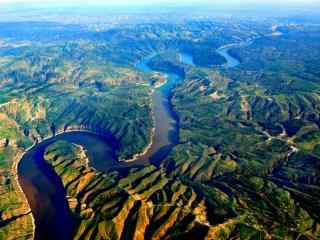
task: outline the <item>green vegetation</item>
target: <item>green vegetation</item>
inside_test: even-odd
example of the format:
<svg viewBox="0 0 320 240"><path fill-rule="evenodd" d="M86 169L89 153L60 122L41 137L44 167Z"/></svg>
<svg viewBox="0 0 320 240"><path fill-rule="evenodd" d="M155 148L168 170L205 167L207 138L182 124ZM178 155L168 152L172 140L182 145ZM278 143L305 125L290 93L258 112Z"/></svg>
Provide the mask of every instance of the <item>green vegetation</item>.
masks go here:
<svg viewBox="0 0 320 240"><path fill-rule="evenodd" d="M252 45L231 51L243 62L237 69L223 69L214 73L205 69L188 71L184 83L174 90L173 105L180 118L180 144L176 146L168 158L163 163L168 171L189 181L196 181L204 189L218 188L228 196L233 204L233 214L239 217L239 221L220 233L218 239L240 238L247 239L293 239L299 236L309 239L319 238L319 217L316 210L319 206L319 173L318 169L319 117L319 98L317 70L311 65L319 63L318 35L307 28L303 30L289 30L290 34L278 38L264 37L258 40ZM227 207L218 206L220 212ZM213 194L210 199L216 198ZM312 48L307 44L312 43Z"/></svg>
<svg viewBox="0 0 320 240"><path fill-rule="evenodd" d="M0 215L0 239L14 239L13 235L22 239L32 239L33 233L33 226L31 217L31 213L29 207L21 193L17 187L16 179L17 175L15 169L12 169L13 161L14 158L17 153L17 149L10 147L5 147L7 148L0 147Z"/></svg>
<svg viewBox="0 0 320 240"><path fill-rule="evenodd" d="M46 149L45 158L54 168L56 172L60 175L69 197L69 204L77 221L77 231L73 239L86 239L105 238L106 235L113 239L127 238L132 239L158 239L174 237L194 237L196 233L205 236L208 230L205 206L201 196L192 187L188 187L178 180L167 176L164 170L151 166L140 169L131 169L128 174L124 175L116 171L108 174L98 173L86 165L86 157L80 148L67 142L56 142Z"/></svg>
<svg viewBox="0 0 320 240"><path fill-rule="evenodd" d="M185 79L172 89L170 104L179 121L179 142L165 158L153 165L108 170L103 172L90 168L86 149L68 142L55 142L46 148L44 157L61 179L67 193L69 206L76 223L73 239L285 239L320 239L320 189L319 185L320 175L320 89L319 68L320 30L317 24L283 24L281 28L282 35L270 33L274 20L196 20L173 23L158 22L120 26L101 32L93 32L83 28L50 23L35 23L28 33L23 22L11 25L23 32L23 36L11 36L10 24L4 26L0 35L8 46L0 49L0 240L20 229L17 235L27 238L32 237L31 219L26 202L19 192L12 168L16 156L38 141L60 132L78 129L88 130L103 135L111 134L119 145L116 154L119 159L127 159L140 152L148 145L153 125L151 107L153 87L163 80L162 74L141 73L134 66L142 58L155 54L149 64L154 70L178 74ZM241 64L231 69L218 66L226 62L216 51L222 45L241 42L256 38L252 44L232 48L231 54L241 60ZM192 56L196 66L188 66L179 61L178 52L189 52Z"/></svg>
<svg viewBox="0 0 320 240"><path fill-rule="evenodd" d="M0 112L5 117L16 123L16 127L6 128L1 135L5 138L10 138L10 134L17 137L22 132L31 138L44 138L56 132L66 130L70 128L86 129L98 132L112 132L119 140L121 145L127 148L120 148L119 155L124 158L142 150L147 143L151 127L150 114L150 90L146 87L135 84L138 83L145 83L141 75L130 68L116 67L101 58L101 63L94 63L91 55L95 51L94 46L80 41L79 45L69 43L47 48L44 52L35 45L19 53L18 60L3 72L3 77L9 79L6 88L15 89L7 93L12 100L0 107ZM86 56L79 60L66 55L69 48L73 55L82 54L86 47ZM36 73L47 72L44 77ZM135 138L135 145L128 144ZM35 79L34 76L42 77L45 79ZM7 126L7 123L2 123Z"/></svg>

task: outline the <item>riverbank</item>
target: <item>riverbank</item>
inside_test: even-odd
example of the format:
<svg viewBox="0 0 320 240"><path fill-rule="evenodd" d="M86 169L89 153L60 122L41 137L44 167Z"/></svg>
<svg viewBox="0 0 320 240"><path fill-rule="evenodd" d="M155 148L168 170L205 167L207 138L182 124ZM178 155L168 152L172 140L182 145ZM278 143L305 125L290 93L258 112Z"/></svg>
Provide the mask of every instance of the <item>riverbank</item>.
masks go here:
<svg viewBox="0 0 320 240"><path fill-rule="evenodd" d="M0 239L21 239L30 240L34 238L35 228L35 222L27 199L18 181L18 170L17 166L21 156L24 152L24 150L15 146L4 146L0 147L0 163L1 167L0 172L0 227Z"/></svg>
<svg viewBox="0 0 320 240"><path fill-rule="evenodd" d="M32 210L28 201L27 197L24 192L19 182L18 165L23 155L29 150L27 149L23 151L17 153L13 160L12 169L12 170L14 174L14 183L16 189L17 187L17 191L23 201L26 205L26 213L24 214L30 215L31 220L32 224L32 235L31 239L34 239L35 237L35 230L36 228L35 219L32 213Z"/></svg>
<svg viewBox="0 0 320 240"><path fill-rule="evenodd" d="M172 138L172 134L178 134L178 126L170 104L171 90L178 82L183 80L182 77L166 72L167 76L163 82L152 89L151 98L151 117L154 124L153 128L151 129L149 142L142 152L134 154L131 159L116 159L120 167L122 163L129 164L150 163L150 158L158 155L162 158L166 156L174 144ZM41 138L35 138L34 144L26 150L24 154L20 156L20 163L27 153L32 152L30 156L33 162L36 156L41 160L43 156L37 156L37 146L41 149L39 154L43 154L45 147L56 140L66 140L81 146L88 151L85 152L88 155L90 167L97 171L103 171L107 169L108 165L108 160L107 152L103 152L100 148L100 153L92 152L90 158L90 152L93 151L92 146L93 144L86 146L87 143L81 144L81 141L85 142L88 136L82 136L86 133L91 134L105 138L105 143L113 137L111 133L103 132L96 129L90 129L85 126L69 126L53 130L52 135ZM30 176L33 176L35 171L39 171L39 178L43 178L46 185L43 187L47 192L41 192L40 188L36 186L34 191L39 195L38 198L30 198L29 205L39 206L31 201L38 201L46 199L49 203L51 196L50 189L55 189L55 186L50 186L55 183L53 179L48 179L34 162L34 169L30 166L26 166L29 172L33 172ZM151 58L146 58L138 65L140 70L149 73L154 71L147 66L147 61ZM63 137L72 133L79 134L78 141L73 142L69 139ZM57 214L58 205L43 206L49 208ZM59 192L61 199L67 199L60 188ZM46 211L46 209L33 209L36 211ZM114 138L114 146L119 144ZM41 227L46 229L46 224ZM54 180L58 176L53 176ZM56 221L56 219L51 219L51 221ZM67 211L64 206L64 211ZM60 223L54 222L59 225ZM57 196L55 192L54 196Z"/></svg>
<svg viewBox="0 0 320 240"><path fill-rule="evenodd" d="M121 159L118 161L122 162L127 163L132 163L137 161L144 156L148 154L149 151L151 151L152 147L155 142L156 133L156 129L155 124L156 124L156 120L154 108L153 106L150 108L152 109L151 114L151 118L153 122L154 125L152 129L151 130L150 139L149 143L142 152L134 154L132 158L128 159ZM152 90L152 98L151 96L152 101L151 106L152 104L153 105L154 97L155 92L168 83L168 76L165 76L164 78L165 80L159 83L156 83Z"/></svg>
<svg viewBox="0 0 320 240"><path fill-rule="evenodd" d="M138 161L139 159L140 158L147 154L150 150L154 142L155 132L156 130L154 126L151 130L150 138L151 138L148 145L147 145L143 151L144 152L138 153L137 153L130 159L120 159L119 162L128 163L132 163Z"/></svg>

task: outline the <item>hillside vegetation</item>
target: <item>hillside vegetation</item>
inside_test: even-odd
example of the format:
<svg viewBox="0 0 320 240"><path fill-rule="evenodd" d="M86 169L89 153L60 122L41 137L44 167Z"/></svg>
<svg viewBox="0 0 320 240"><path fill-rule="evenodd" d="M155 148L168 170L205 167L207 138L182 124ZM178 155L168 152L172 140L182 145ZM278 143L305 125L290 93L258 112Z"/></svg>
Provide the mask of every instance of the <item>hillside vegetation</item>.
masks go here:
<svg viewBox="0 0 320 240"><path fill-rule="evenodd" d="M0 239L31 239L34 228L28 204L17 184L15 167L21 156L31 145L53 135L72 130L87 130L102 135L112 134L116 142L115 155L120 159L130 159L134 154L141 153L149 143L154 124L152 114L152 94L158 81L164 81L163 72L179 74L184 80L173 88L168 100L168 109L174 113L179 125L179 140L170 153L159 161L142 166L115 168L104 171L92 168L85 148L71 142L55 141L47 147L43 156L62 181L75 224L74 239L249 239L320 239L320 118L320 89L319 68L320 30L318 25L306 24L288 24L282 19L241 20L201 20L179 21L175 23L157 22L119 26L105 31L93 31L89 28L50 23L29 23L30 31L24 32L26 23L6 24L0 35L0 104ZM242 63L234 68L223 68L226 60L215 51L225 44L236 44L229 52ZM144 73L136 69L136 63L150 55L154 56L148 65L161 73ZM178 56L180 52L190 53L194 60L194 66L181 63ZM249 45L236 45L248 39L256 39ZM276 21L284 21L276 30L271 25Z"/></svg>

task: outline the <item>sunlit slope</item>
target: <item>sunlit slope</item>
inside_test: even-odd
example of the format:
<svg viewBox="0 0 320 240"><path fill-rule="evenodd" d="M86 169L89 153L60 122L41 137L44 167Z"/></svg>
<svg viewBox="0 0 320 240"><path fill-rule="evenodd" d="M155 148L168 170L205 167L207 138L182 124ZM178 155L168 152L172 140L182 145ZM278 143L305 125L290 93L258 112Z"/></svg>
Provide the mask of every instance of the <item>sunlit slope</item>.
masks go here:
<svg viewBox="0 0 320 240"><path fill-rule="evenodd" d="M320 206L319 169L319 107L320 103L317 71L314 66L319 63L319 46L314 49L306 46L311 42L316 46L320 35L313 33L314 29L296 30L288 30L288 35L277 38L273 36L261 38L251 46L237 50L243 61L236 69L223 69L218 72L205 69L186 72L186 81L174 91L173 104L180 117L180 143L163 163L169 172L196 182L207 188L218 188L228 195L236 205L234 207L238 215L245 214L246 218L242 221L243 225L235 230L235 236L240 237L244 234L250 239L258 238L250 231L259 229L259 234L265 238L293 239L300 235L308 239L319 239L319 215L317 210ZM298 49L299 56L294 49Z"/></svg>
<svg viewBox="0 0 320 240"><path fill-rule="evenodd" d="M2 131L11 131L17 139L7 139L11 141L23 141L23 137L39 140L52 134L71 129L82 129L91 130L98 133L110 132L120 141L121 157L127 157L140 150L147 144L151 127L150 116L150 89L142 85L146 83L142 76L132 69L112 66L109 62L94 60L91 55L94 47L88 44L74 46L70 44L60 46L48 47L45 51L37 46L28 47L23 51L19 51L19 55L3 64L2 78L7 80L1 82L2 88L0 111L3 117L11 121L14 127ZM136 138L136 145L128 144L131 137ZM1 136L4 140L9 133L5 132ZM85 54L80 60L77 55ZM70 52L73 56L67 54L70 47Z"/></svg>
<svg viewBox="0 0 320 240"><path fill-rule="evenodd" d="M1 78L0 87L0 159L1 173L0 190L1 194L0 209L0 238L9 239L31 239L34 228L32 222L31 213L23 194L17 184L17 177L16 166L25 150L35 142L58 133L71 130L87 130L100 134L112 133L117 141L118 148L114 149L120 157L127 158L142 150L148 142L152 125L150 111L150 90L142 76L134 70L122 67L116 67L107 62L99 64L91 58L88 45L80 50L79 46L59 45L44 47L36 44L32 44L15 50L16 46L11 46L6 49L2 49L0 59ZM80 60L77 56L86 51L88 55ZM131 137L135 139L134 144L128 144L132 142ZM73 49L68 52L68 46Z"/></svg>
<svg viewBox="0 0 320 240"><path fill-rule="evenodd" d="M24 199L18 197L14 171L12 167L14 156L31 145L34 140L40 140L60 131L75 129L86 129L100 134L111 133L118 139L120 157L125 158L143 149L148 143L152 125L150 102L151 86L159 75L147 76L134 69L134 65L140 58L157 52L150 65L158 70L174 72L185 75L185 81L173 90L172 105L179 121L179 143L166 159L148 167L103 173L90 168L84 149L66 142L58 142L48 147L45 157L61 178L68 193L69 205L78 224L74 234L75 239L303 239L319 239L319 221L320 193L319 184L320 140L319 55L319 28L315 25L284 25L275 35L271 22L242 20L234 23L230 21L197 21L173 23L158 23L121 27L109 31L82 35L84 39L76 41L66 32L45 47L37 41L50 39L58 34L42 36L35 27L28 42L5 42L8 46L1 49L0 64L0 161L1 171L0 232L0 238L10 236L14 231L20 236L31 237L32 228L30 214L12 220L12 216L28 213ZM218 66L226 61L216 55L215 49L223 45L259 37L253 44L230 50L230 54L242 61L236 68L228 69ZM184 51L192 55L196 66L187 66L179 63L178 51Z"/></svg>
<svg viewBox="0 0 320 240"><path fill-rule="evenodd" d="M32 239L33 235L33 221L31 215L31 211L27 203L23 193L17 184L17 173L16 169L17 159L15 159L16 155L20 155L22 151L14 147L0 147L0 207L0 239Z"/></svg>
<svg viewBox="0 0 320 240"><path fill-rule="evenodd" d="M177 178L168 176L164 170L152 166L140 169L133 169L125 174L116 172L104 174L88 167L86 157L81 148L66 142L57 142L46 149L45 158L54 168L61 178L67 191L70 206L78 222L78 226L74 239L94 239L99 238L108 239L159 239L196 236L204 238L211 226L207 217L207 208L204 196L194 188L185 184Z"/></svg>

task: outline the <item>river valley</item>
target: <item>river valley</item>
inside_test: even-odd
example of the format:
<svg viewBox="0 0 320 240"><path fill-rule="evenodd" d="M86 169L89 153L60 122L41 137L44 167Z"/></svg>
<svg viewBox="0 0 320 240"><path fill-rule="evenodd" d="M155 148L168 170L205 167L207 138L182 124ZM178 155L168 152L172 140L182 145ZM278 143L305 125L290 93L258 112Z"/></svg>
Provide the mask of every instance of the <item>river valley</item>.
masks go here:
<svg viewBox="0 0 320 240"><path fill-rule="evenodd" d="M162 73L167 75L167 82L153 91L152 100L152 109L154 121L154 131L150 145L146 148L145 152L137 157L134 162L126 161L119 162L116 155L116 140L111 137L104 137L98 136L93 133L79 131L63 133L43 141L28 150L19 163L19 181L22 188L26 195L32 210L36 226L35 239L71 239L73 226L73 222L66 198L66 194L60 179L43 158L46 147L56 141L63 140L82 146L86 151L91 166L100 171L106 171L111 168L118 167L124 167L134 164L155 164L166 157L178 142L179 138L179 132L178 119L171 106L171 90L179 83L184 80L181 76L170 73ZM227 60L225 67L236 67L240 62L228 54L228 48L223 48L216 51ZM153 54L136 64L136 68L146 73L154 72L147 64L155 54ZM185 53L180 53L180 59L181 63L186 65L195 66L192 56Z"/></svg>

